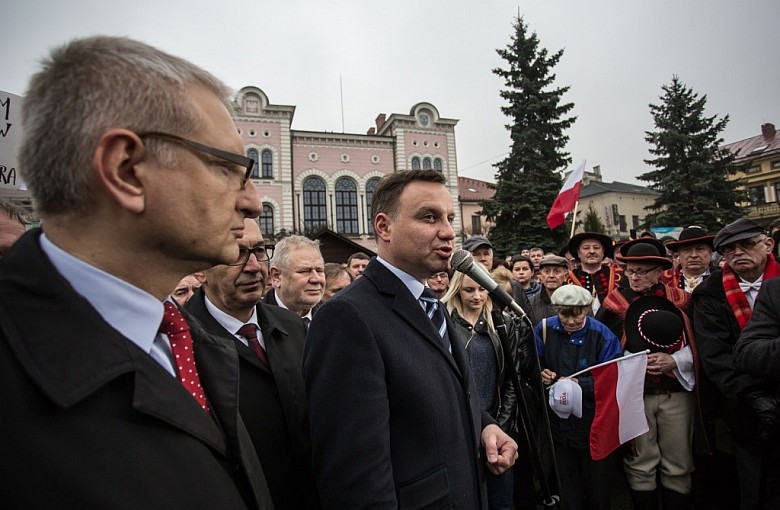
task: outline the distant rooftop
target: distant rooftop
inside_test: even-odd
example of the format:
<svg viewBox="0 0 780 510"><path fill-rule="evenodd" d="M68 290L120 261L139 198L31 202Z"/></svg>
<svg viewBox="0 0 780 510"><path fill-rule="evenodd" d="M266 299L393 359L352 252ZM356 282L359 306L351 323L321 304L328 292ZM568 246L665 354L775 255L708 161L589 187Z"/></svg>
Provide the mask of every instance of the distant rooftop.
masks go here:
<svg viewBox="0 0 780 510"><path fill-rule="evenodd" d="M492 199L496 191L488 188L488 182L466 177L458 176L458 191L460 202L467 202Z"/></svg>
<svg viewBox="0 0 780 510"><path fill-rule="evenodd" d="M736 155L735 163L741 163L759 157L766 157L774 153L780 153L780 137L778 137L774 124L770 123L766 123L761 126L761 134L736 142L724 145L724 147Z"/></svg>
<svg viewBox="0 0 780 510"><path fill-rule="evenodd" d="M617 193L642 194L645 195L649 194L654 195L658 195L658 193L645 186L638 185L614 181L610 183L598 181L592 181L581 188L580 199L612 192Z"/></svg>

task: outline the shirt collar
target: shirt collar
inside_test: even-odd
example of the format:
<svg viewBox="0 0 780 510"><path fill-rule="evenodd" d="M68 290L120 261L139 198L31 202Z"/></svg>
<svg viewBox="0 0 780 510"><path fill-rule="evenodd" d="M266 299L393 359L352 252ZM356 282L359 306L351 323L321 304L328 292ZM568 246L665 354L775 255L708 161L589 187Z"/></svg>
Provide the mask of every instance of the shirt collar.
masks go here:
<svg viewBox="0 0 780 510"><path fill-rule="evenodd" d="M70 284L76 292L85 298L107 323L145 352L150 352L161 323L164 311L163 304L157 298L119 278L93 266L77 258L58 247L43 234L40 237L41 247L54 266Z"/></svg>
<svg viewBox="0 0 780 510"><path fill-rule="evenodd" d="M425 287L419 280L391 264L387 261L378 256L376 256L377 261L381 263L397 277L401 280L417 301L419 299Z"/></svg>
<svg viewBox="0 0 780 510"><path fill-rule="evenodd" d="M237 335L237 331L246 324L255 324L260 330L257 318L257 311L256 307L253 307L252 314L249 320L245 323L217 308L208 298L204 292L204 300L206 309L221 326L233 335Z"/></svg>

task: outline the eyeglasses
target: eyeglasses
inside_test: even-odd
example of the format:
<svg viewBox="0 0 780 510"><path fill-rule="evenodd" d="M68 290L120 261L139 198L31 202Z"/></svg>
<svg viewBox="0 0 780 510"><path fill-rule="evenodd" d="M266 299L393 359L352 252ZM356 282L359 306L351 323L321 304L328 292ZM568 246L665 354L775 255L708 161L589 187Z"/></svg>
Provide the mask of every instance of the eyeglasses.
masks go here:
<svg viewBox="0 0 780 510"><path fill-rule="evenodd" d="M138 134L139 138L157 138L179 144L191 149L204 153L234 164L246 169L243 176L242 184L240 189L244 190L255 164L254 160L245 156L225 151L183 138L177 135L161 132L144 132Z"/></svg>
<svg viewBox="0 0 780 510"><path fill-rule="evenodd" d="M448 277L449 277L447 272L439 272L441 273L437 273L431 276L429 279L448 279Z"/></svg>
<svg viewBox="0 0 780 510"><path fill-rule="evenodd" d="M733 255L738 247L743 251L749 251L757 245L762 242L767 238L765 237L762 237L745 240L737 241L721 247L717 250L723 255Z"/></svg>
<svg viewBox="0 0 780 510"><path fill-rule="evenodd" d="M657 266L647 269L636 269L638 270L626 269L624 270L624 274L629 277L635 275L642 277L659 268L661 266Z"/></svg>
<svg viewBox="0 0 780 510"><path fill-rule="evenodd" d="M251 249L249 249L242 247L239 248L239 255L236 262L226 265L231 266L243 266L248 262L250 253L253 254L258 262L269 262L274 252L275 245L265 245L261 246L257 246Z"/></svg>

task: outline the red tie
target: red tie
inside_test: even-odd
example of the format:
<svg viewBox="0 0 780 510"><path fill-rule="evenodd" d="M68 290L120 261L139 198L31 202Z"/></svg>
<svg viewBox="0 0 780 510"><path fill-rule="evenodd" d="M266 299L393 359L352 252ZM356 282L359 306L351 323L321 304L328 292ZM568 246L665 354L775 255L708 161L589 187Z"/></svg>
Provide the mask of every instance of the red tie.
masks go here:
<svg viewBox="0 0 780 510"><path fill-rule="evenodd" d="M168 337L178 370L179 379L184 387L196 400L206 412L210 412L200 381L195 362L193 351L193 344L188 324L177 307L169 301L164 301L164 315L161 326L159 331Z"/></svg>
<svg viewBox="0 0 780 510"><path fill-rule="evenodd" d="M260 360L263 364L268 365L266 352L260 343L257 334L257 326L254 324L246 324L238 330L237 334L246 338Z"/></svg>

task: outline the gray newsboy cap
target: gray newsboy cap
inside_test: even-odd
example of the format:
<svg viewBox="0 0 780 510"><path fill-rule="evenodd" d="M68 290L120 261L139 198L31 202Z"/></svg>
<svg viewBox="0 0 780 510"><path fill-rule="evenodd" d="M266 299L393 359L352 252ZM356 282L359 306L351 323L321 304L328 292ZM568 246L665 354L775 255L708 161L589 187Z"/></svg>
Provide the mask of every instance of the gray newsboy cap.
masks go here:
<svg viewBox="0 0 780 510"><path fill-rule="evenodd" d="M749 239L765 232L764 228L759 224L754 221L747 218L741 218L723 227L716 235L713 241L713 247L717 252L724 246L742 240Z"/></svg>
<svg viewBox="0 0 780 510"><path fill-rule="evenodd" d="M569 266L567 259L563 257L555 255L545 255L539 263L539 267L552 266L560 266L566 268L570 267Z"/></svg>
<svg viewBox="0 0 780 510"><path fill-rule="evenodd" d="M578 285L568 284L560 287L554 291L550 299L552 304L558 306L587 306L591 304L593 300L592 294L586 289Z"/></svg>
<svg viewBox="0 0 780 510"><path fill-rule="evenodd" d="M463 247L466 251L473 252L482 245L486 245L493 250L493 246L487 238L483 236L473 236L466 239L463 243Z"/></svg>

